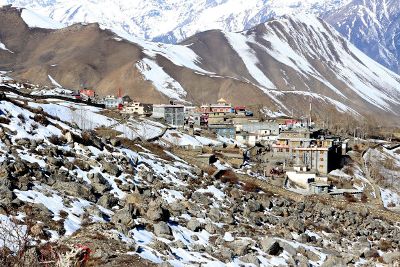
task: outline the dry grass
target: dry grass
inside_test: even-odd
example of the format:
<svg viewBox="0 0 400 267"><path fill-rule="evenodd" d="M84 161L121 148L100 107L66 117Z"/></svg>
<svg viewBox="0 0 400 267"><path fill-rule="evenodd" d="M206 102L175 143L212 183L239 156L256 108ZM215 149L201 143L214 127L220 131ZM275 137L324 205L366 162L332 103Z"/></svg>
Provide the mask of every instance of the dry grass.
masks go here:
<svg viewBox="0 0 400 267"><path fill-rule="evenodd" d="M348 193L344 193L344 197L347 202L352 203L357 202L357 200L354 196L354 195Z"/></svg>
<svg viewBox="0 0 400 267"><path fill-rule="evenodd" d="M386 252L387 251L391 249L392 247L392 241L384 240L386 239L381 239L379 243L379 247L381 250Z"/></svg>
<svg viewBox="0 0 400 267"><path fill-rule="evenodd" d="M114 138L122 134L122 133L113 129L108 128L104 127L100 127L95 130L97 136L104 137Z"/></svg>
<svg viewBox="0 0 400 267"><path fill-rule="evenodd" d="M247 181L242 185L242 189L247 192L256 192L260 191L260 190L259 186L255 183L251 181Z"/></svg>

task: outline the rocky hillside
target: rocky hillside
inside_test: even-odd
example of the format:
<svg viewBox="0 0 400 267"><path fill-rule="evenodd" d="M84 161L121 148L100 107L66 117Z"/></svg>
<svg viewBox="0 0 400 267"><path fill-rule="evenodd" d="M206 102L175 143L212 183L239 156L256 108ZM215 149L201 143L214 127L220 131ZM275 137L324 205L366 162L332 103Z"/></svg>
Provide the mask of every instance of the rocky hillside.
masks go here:
<svg viewBox="0 0 400 267"><path fill-rule="evenodd" d="M255 104L266 105L271 111L301 116L307 112L311 100L315 114L320 117L332 116L336 118L344 113L354 116L385 116L387 124L396 119L400 110L400 77L373 61L340 36L332 27L312 16L286 17L260 25L246 32L234 33L219 31L209 31L197 34L179 45L169 45L149 42L104 30L96 24L85 25L77 24L63 29L45 29L35 27L48 23L43 19L37 19L30 11L4 7L0 12L1 21L0 34L4 49L0 50L0 69L11 71L13 77L30 80L35 83L62 86L68 88L94 87L100 95L115 93L122 87L125 93L143 102L159 103L174 99L200 104L206 102L213 102L222 96L234 104Z"/></svg>
<svg viewBox="0 0 400 267"><path fill-rule="evenodd" d="M80 260L96 266L151 266L162 263L167 266L197 265L214 266L267 266L288 265L343 266L350 264L393 264L400 259L398 251L400 237L399 215L365 203L314 197L304 197L275 187L253 176L246 168L223 171L230 166L219 161L212 166L200 164L178 149L174 149L161 140L146 143L144 137L155 133L160 124L154 123L154 132L135 119L111 132L114 118L107 117L102 109L61 101L38 101L8 93L1 96L0 107L0 232L2 237L0 245L8 247L0 256L3 267L17 264L36 266L45 260L49 266L61 260L72 262ZM82 123L82 113L94 122ZM136 135L142 128L147 130L139 140ZM111 124L106 133L101 125ZM136 129L129 135L127 129ZM222 170L215 176L216 170Z"/></svg>

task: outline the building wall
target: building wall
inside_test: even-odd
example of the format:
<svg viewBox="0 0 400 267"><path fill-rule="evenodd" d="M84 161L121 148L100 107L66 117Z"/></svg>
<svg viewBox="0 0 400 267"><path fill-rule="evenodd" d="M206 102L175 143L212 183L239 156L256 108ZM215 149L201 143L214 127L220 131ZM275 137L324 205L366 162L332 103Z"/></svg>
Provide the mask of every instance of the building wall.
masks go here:
<svg viewBox="0 0 400 267"><path fill-rule="evenodd" d="M169 107L165 107L165 121L169 124L176 126L183 126L184 124L184 107L177 106L175 107L171 106Z"/></svg>
<svg viewBox="0 0 400 267"><path fill-rule="evenodd" d="M243 131L245 131L251 133L265 134L272 135L279 135L279 125L278 123L264 122L254 122L256 123L251 123L243 124Z"/></svg>
<svg viewBox="0 0 400 267"><path fill-rule="evenodd" d="M155 105L154 104L153 109L152 117L162 119L160 118L165 118L165 107L163 106Z"/></svg>

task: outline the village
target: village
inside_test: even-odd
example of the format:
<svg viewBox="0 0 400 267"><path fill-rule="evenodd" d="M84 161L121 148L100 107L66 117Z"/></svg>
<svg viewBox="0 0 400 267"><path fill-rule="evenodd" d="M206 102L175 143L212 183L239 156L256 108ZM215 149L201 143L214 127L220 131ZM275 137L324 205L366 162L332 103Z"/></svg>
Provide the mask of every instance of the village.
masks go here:
<svg viewBox="0 0 400 267"><path fill-rule="evenodd" d="M357 233L357 229L365 229L379 218L397 222L400 205L400 198L393 187L397 182L400 143L395 140L379 140L363 136L362 132L342 134L332 127L332 131L317 119L317 109L310 100L309 111L288 116L279 112L264 112L268 107L234 105L221 96L210 103L193 104L171 100L168 104L142 103L122 94L121 89L116 96L98 97L93 89L84 89L77 92L61 88L32 88L5 82L0 88L0 98L3 104L3 131L17 138L4 139L3 143L15 140L15 153L28 144L26 151L21 152L21 165L26 160L39 162L28 166L39 170L48 163L50 172L57 172L59 176L33 176L50 180L31 189L22 185L15 190L17 199L32 201L23 195L31 196L46 209L48 192L66 192L66 200L57 205L66 209L66 216L65 231L83 233L88 229L68 205L72 194L80 198L86 192L98 194L97 205L106 205L112 215L111 224L116 225L117 232L125 233L141 246L137 253L141 255L153 253L152 243L141 244L143 235L152 236L149 242L182 236L183 241L198 235L200 241L206 230L212 232L206 246L234 252L226 256L227 260L237 257L246 262L247 245L242 246L241 233L235 231L244 229L251 233L265 253L271 256L270 246L262 240L290 240L288 244L306 244L304 254L308 257L322 262L324 257L306 254L311 246L330 250L332 234L329 229L335 230L335 238L342 239L344 232L354 235L342 248L346 252L359 234L372 236L377 244L384 237L389 243L379 244L379 249L386 249L385 262L391 262L390 251L398 247L398 234L382 230L373 236L369 232ZM368 244L366 250L355 245L353 252L364 260L373 257L374 248ZM79 158L72 159L71 166L78 165L71 173L77 177L67 182L63 177L70 157L79 153ZM219 235L224 244L214 246L213 236L218 230L236 233L226 240L226 232ZM164 203L169 217L162 220L163 209L154 214L152 203ZM279 251L274 254L285 257L292 246L277 242ZM224 227L213 229L201 225L205 220L218 222ZM202 203L187 207L186 215L180 216L175 209L185 207L186 203ZM130 209L135 203L144 209L139 211L142 217L132 214ZM40 149L35 153L38 143L49 151L46 161ZM127 199L120 202L128 208L116 209L117 197ZM39 212L41 220L52 221L52 217ZM18 136L40 136L31 142ZM194 251L204 254L205 249L194 247ZM99 240L85 239L84 243L92 244ZM15 163L7 155L7 166ZM91 191L83 191L88 187L86 180L90 181ZM237 204L245 201L242 212ZM159 198L155 201L143 205L144 201ZM162 250L163 254L170 255L170 249ZM44 189L43 200L34 196L43 196L39 191ZM268 239L262 238L265 234L275 236ZM237 220L234 213L244 214ZM344 225L343 230L331 225ZM8 125L17 130L6 130ZM141 225L132 226L133 220ZM129 166L142 166L135 170ZM293 255L302 253L294 250ZM81 136L76 134L79 128ZM52 132L59 132L59 137ZM112 152L113 160L109 161Z"/></svg>
<svg viewBox="0 0 400 267"><path fill-rule="evenodd" d="M71 93L72 97L104 105L106 109L116 112L125 117L143 117L166 124L177 131L193 136L202 137L213 137L222 142L222 146L215 145L206 147L188 143L170 142L185 155L195 159L204 164L210 164L220 161L235 169L245 167L258 175L262 179L266 179L272 184L303 195L324 194L335 196L351 195L359 199L363 191L355 188L339 188L332 183L329 178L329 173L344 166L346 153L349 149L347 141L338 136L331 135L328 130L317 128L311 119L311 102L310 106L310 113L300 119L286 116L274 117L255 117L252 111L243 106L233 106L223 98L216 100L214 104L204 104L197 106L172 101L168 104L148 104L134 101L128 96L122 96L121 90L118 90L118 96L111 95L99 98L94 90L85 88L76 93Z"/></svg>

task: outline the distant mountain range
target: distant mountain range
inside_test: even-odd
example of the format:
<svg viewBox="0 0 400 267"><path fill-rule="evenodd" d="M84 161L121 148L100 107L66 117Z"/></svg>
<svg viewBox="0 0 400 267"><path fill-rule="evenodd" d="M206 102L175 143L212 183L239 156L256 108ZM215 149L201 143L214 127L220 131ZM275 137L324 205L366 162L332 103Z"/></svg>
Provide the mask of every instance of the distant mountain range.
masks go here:
<svg viewBox="0 0 400 267"><path fill-rule="evenodd" d="M212 29L219 29L231 32L237 32L249 29L270 19L277 16L305 13L312 13L322 18L332 25L345 37L370 57L394 71L400 74L400 43L399 39L400 19L400 1L396 0L256 0L170 0L166 1L154 0L138 0L134 1L120 0L83 0L79 1L61 0L0 0L0 4L13 4L17 6L29 8L40 14L53 19L65 25L70 25L80 22L92 23L97 22L104 27L148 40L166 43L177 43L197 33Z"/></svg>
<svg viewBox="0 0 400 267"><path fill-rule="evenodd" d="M161 103L173 99L199 104L212 102L221 97L235 104L267 106L272 113L301 115L308 114L308 103L312 101L314 114L331 119L341 119L341 115L385 117L388 122L397 120L400 113L400 77L369 58L340 35L334 28L312 15L300 15L286 16L259 25L241 33L213 30L198 33L178 45L163 44L143 40L130 35L120 36L95 24L78 24L63 28L25 9L3 8L0 12L0 43L0 70L12 70L11 76L20 79L26 79L35 83L52 85L58 83L67 88L94 87L100 95L115 94L120 87L133 98L144 102ZM52 29L34 28L39 25Z"/></svg>

